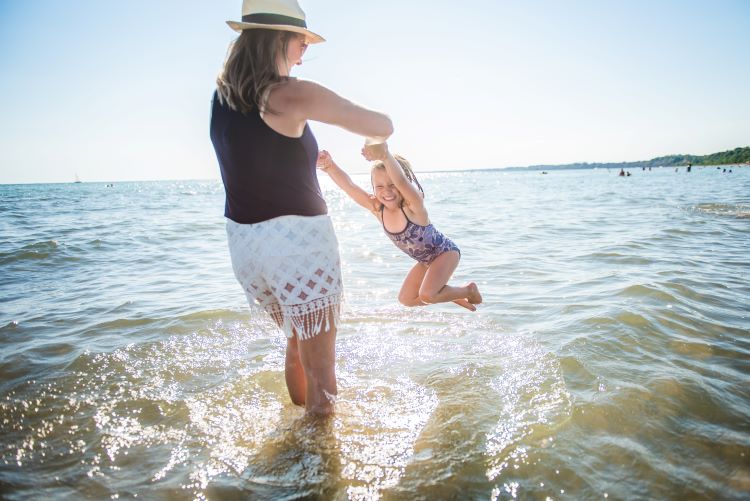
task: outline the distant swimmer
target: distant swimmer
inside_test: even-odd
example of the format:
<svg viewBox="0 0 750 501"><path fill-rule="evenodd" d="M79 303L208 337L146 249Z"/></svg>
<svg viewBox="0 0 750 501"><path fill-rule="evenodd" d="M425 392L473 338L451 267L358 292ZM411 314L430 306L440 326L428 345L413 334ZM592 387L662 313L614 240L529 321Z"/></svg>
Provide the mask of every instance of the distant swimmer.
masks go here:
<svg viewBox="0 0 750 501"><path fill-rule="evenodd" d="M380 221L385 233L398 248L417 261L405 278L398 297L400 303L406 306L420 306L437 303L452 302L471 311L476 311L475 305L482 303L482 297L476 284L472 282L460 287L447 284L460 261L460 251L456 244L437 230L430 221L424 202L424 193L408 161L400 156L394 157L388 150L386 143L367 145L361 152L368 161L376 161L371 170L371 181L374 194L370 194L352 181L348 174L335 163L327 151L321 151L318 157L317 167L328 174L335 183L357 203L369 211Z"/></svg>
<svg viewBox="0 0 750 501"><path fill-rule="evenodd" d="M625 172L623 168L622 167L618 175L621 177L625 177L626 176Z"/></svg>

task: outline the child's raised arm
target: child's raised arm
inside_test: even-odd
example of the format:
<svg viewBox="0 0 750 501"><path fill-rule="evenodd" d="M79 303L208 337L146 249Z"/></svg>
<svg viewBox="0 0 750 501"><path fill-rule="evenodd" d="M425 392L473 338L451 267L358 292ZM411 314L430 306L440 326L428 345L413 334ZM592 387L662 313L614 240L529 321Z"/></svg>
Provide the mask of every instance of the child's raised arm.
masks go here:
<svg viewBox="0 0 750 501"><path fill-rule="evenodd" d="M374 198L363 189L354 183L348 174L339 167L333 160L330 154L325 150L320 150L316 164L317 168L327 173L336 184L359 205L370 211L376 211L376 203Z"/></svg>
<svg viewBox="0 0 750 501"><path fill-rule="evenodd" d="M383 143L367 145L362 149L363 156L368 160L381 160L384 164L388 175L405 200L408 205L413 208L419 208L424 207L423 195L411 182L406 176L401 166L388 149L387 143Z"/></svg>

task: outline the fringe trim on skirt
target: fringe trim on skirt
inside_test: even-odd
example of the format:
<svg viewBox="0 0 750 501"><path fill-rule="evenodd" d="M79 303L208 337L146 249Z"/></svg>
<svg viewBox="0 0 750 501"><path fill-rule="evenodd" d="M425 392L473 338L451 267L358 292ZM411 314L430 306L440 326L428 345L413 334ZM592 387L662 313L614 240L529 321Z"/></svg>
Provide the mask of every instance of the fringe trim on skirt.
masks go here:
<svg viewBox="0 0 750 501"><path fill-rule="evenodd" d="M288 338L293 338L295 331L299 340L307 340L323 332L329 331L332 326L338 328L343 300L343 295L339 294L319 298L303 304L293 305L281 305L277 303L269 306L266 310Z"/></svg>

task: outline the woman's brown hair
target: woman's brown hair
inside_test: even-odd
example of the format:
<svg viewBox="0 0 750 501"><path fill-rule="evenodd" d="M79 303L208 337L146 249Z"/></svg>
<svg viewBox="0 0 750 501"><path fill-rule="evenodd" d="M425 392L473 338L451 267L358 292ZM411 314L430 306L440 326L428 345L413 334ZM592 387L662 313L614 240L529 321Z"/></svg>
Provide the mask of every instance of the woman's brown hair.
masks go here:
<svg viewBox="0 0 750 501"><path fill-rule="evenodd" d="M299 35L293 32L263 29L245 29L229 48L228 55L222 71L217 78L217 89L220 102L244 114L263 108L263 97L270 87L289 79L279 74L277 64L279 57L285 57L289 41ZM266 107L263 111L273 114L274 111Z"/></svg>

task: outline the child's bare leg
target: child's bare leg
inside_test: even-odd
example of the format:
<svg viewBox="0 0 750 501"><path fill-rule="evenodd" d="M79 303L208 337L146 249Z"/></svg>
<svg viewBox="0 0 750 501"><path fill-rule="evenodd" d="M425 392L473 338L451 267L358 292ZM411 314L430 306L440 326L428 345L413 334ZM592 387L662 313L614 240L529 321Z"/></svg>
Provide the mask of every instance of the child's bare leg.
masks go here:
<svg viewBox="0 0 750 501"><path fill-rule="evenodd" d="M399 302L405 306L413 307L414 306L423 306L427 304L419 298L419 290L421 286L428 268L426 265L417 262L407 275L399 294ZM453 302L472 311L476 310L465 298L453 300Z"/></svg>
<svg viewBox="0 0 750 501"><path fill-rule="evenodd" d="M399 302L405 306L422 306L426 304L419 299L419 291L428 269L426 265L420 263L416 263L406 276L398 297Z"/></svg>
<svg viewBox="0 0 750 501"><path fill-rule="evenodd" d="M459 253L455 251L449 251L437 257L430 265L419 291L419 298L422 302L431 304L451 301L473 311L477 309L472 305L481 303L482 299L476 284L470 283L462 287L458 287L447 285L448 281L457 267L460 257Z"/></svg>

